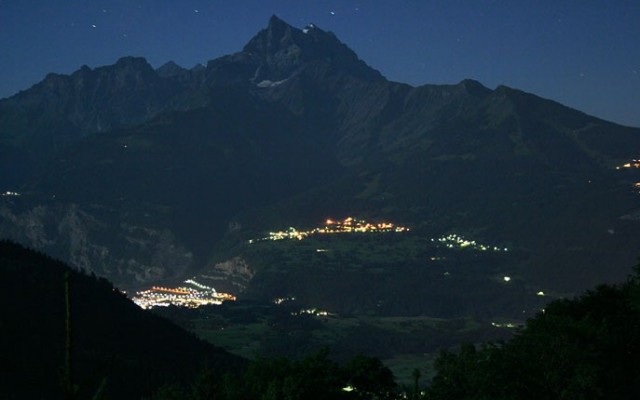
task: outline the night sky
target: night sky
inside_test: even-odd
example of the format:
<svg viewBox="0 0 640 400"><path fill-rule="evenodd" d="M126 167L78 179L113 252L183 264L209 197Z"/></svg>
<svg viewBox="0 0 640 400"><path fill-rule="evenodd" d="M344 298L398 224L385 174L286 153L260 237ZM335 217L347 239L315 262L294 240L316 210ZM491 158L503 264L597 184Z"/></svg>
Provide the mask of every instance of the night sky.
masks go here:
<svg viewBox="0 0 640 400"><path fill-rule="evenodd" d="M250 38L266 25L273 13L299 29L310 23L333 32L365 61L389 79L414 85L456 83L466 78L476 79L492 89L501 84L531 92L599 117L626 125L640 126L640 0L521 1L455 0L427 1L343 1L259 0L254 1L142 0L79 1L61 0L0 0L0 97L7 97L40 81L49 72L70 74L84 64L92 68L115 63L118 58L128 55L143 56L156 68L171 59L186 68L240 50Z"/></svg>

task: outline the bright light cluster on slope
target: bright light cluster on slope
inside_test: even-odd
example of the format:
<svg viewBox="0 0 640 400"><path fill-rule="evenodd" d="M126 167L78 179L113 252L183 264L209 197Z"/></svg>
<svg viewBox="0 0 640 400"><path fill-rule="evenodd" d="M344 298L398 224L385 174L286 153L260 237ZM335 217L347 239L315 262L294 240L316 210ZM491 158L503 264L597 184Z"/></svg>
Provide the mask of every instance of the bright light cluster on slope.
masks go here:
<svg viewBox="0 0 640 400"><path fill-rule="evenodd" d="M482 251L508 252L508 248L501 248L496 246L492 246L478 243L474 240L466 240L463 236L455 234L449 234L449 235L441 237L437 239L431 239L431 241L442 245L446 247L452 249L465 249L465 248Z"/></svg>
<svg viewBox="0 0 640 400"><path fill-rule="evenodd" d="M640 160L638 159L636 159L630 160L632 161L615 167L616 170L631 169L640 169ZM634 189L640 189L640 182L635 182L633 185Z"/></svg>
<svg viewBox="0 0 640 400"><path fill-rule="evenodd" d="M225 301L235 301L236 297L230 294L217 292L214 288L203 285L191 279L183 282L190 286L183 286L175 288L160 287L155 286L148 290L136 292L136 294L131 300L143 309L149 309L155 307L166 307L171 305L180 307L195 308L206 305L214 304L218 305Z"/></svg>
<svg viewBox="0 0 640 400"><path fill-rule="evenodd" d="M624 169L629 168L640 168L640 160L634 159L630 161L632 162L628 162L619 166L616 166L616 170Z"/></svg>
<svg viewBox="0 0 640 400"><path fill-rule="evenodd" d="M401 226L388 222L383 222L375 224L370 223L363 220L359 220L352 217L348 217L343 220L326 219L324 227L315 228L310 230L299 230L293 227L289 227L288 229L283 231L269 232L269 236L262 238L249 240L250 244L260 241L271 240L276 240L291 239L302 240L312 235L319 234L333 234L356 233L383 233L392 232L399 233L409 231L409 228Z"/></svg>

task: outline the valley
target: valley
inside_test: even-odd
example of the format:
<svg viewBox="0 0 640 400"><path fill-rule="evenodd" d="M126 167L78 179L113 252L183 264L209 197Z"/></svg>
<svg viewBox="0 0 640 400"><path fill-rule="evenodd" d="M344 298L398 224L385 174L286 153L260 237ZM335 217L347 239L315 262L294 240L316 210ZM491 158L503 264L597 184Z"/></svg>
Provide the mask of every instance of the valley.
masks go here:
<svg viewBox="0 0 640 400"><path fill-rule="evenodd" d="M363 315L340 315L314 308L305 308L294 300L278 304L240 301L216 306L208 306L196 309L174 308L157 308L153 312L171 320L205 340L234 354L250 359L261 357L286 357L298 359L326 347L330 348L332 358L341 361L345 361L360 353L380 358L386 366L390 367L399 383L410 383L412 369L419 368L426 378L434 374L430 366L441 350L455 346L461 342L472 342L505 340L511 337L516 327L522 325L524 321L496 319L497 322L479 321L469 317L447 319L423 316L414 317Z"/></svg>
<svg viewBox="0 0 640 400"><path fill-rule="evenodd" d="M411 371L418 368L427 379L434 373L430 366L441 351L457 343L506 340L529 318L537 314L546 303L561 295L527 283L521 272L509 267L512 258L522 256L521 252L466 238L462 234L430 235L391 222L371 223L356 217L329 219L320 228L272 230L262 239L248 239L235 250L256 272L249 290L236 292L237 301L186 309L182 302L171 303L173 307L154 308L153 312L169 319L207 341L245 358L286 356L296 359L328 346L334 359L347 360L360 353L378 357L391 368L400 384L411 384ZM196 279L215 286L210 272Z"/></svg>

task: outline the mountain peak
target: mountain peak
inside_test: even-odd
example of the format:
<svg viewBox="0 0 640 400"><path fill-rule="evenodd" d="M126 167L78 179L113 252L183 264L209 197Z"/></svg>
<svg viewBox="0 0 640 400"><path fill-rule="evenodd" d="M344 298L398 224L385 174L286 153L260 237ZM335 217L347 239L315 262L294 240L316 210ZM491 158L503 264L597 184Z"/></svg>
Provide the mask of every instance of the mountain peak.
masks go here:
<svg viewBox="0 0 640 400"><path fill-rule="evenodd" d="M312 64L328 63L332 67L357 77L368 80L377 80L384 79L379 72L373 69L360 60L354 52L341 42L330 32L326 32L311 23L303 29L295 28L273 14L270 19L267 27L258 32L243 48L243 53L247 54L260 64L253 80L258 82L264 80L279 81L287 78L299 71Z"/></svg>
<svg viewBox="0 0 640 400"><path fill-rule="evenodd" d="M116 67L141 67L146 69L151 67L150 65L144 57L125 56L120 58L119 58L115 64Z"/></svg>
<svg viewBox="0 0 640 400"><path fill-rule="evenodd" d="M144 57L125 56L118 59L116 63L110 66L98 67L92 71L98 74L117 75L122 77L126 76L147 77L157 77L157 74L153 68Z"/></svg>
<svg viewBox="0 0 640 400"><path fill-rule="evenodd" d="M281 19L276 15L274 14L270 17L268 25L269 27L282 26L290 27L290 25L285 22L285 21Z"/></svg>
<svg viewBox="0 0 640 400"><path fill-rule="evenodd" d="M251 53L257 53L260 55L264 56L275 53L296 43L295 42L292 37L297 29L288 24L276 16L274 14L270 19L267 27L259 31L245 46L243 51Z"/></svg>
<svg viewBox="0 0 640 400"><path fill-rule="evenodd" d="M180 74L186 72L186 69L182 67L173 61L169 61L156 69L156 71L160 77L165 78L175 76Z"/></svg>
<svg viewBox="0 0 640 400"><path fill-rule="evenodd" d="M470 94L478 96L482 96L490 94L492 90L484 86L483 84L476 80L470 79L465 79L458 84L458 85L462 87Z"/></svg>

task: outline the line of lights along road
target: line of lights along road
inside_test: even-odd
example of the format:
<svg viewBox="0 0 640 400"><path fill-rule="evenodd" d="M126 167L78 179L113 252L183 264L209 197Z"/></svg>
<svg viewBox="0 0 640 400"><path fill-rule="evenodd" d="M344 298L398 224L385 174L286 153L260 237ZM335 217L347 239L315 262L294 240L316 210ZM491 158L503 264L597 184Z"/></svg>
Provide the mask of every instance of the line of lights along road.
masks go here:
<svg viewBox="0 0 640 400"><path fill-rule="evenodd" d="M343 220L339 220L327 219L323 227L317 227L310 230L302 230L292 227L282 231L269 232L268 236L262 238L249 240L249 245L260 241L273 240L271 241L289 239L303 240L310 236L318 234L336 234L359 233L385 233L392 232L399 233L409 231L409 228L388 222L383 222L374 224L366 221L357 219L352 217L348 217Z"/></svg>

